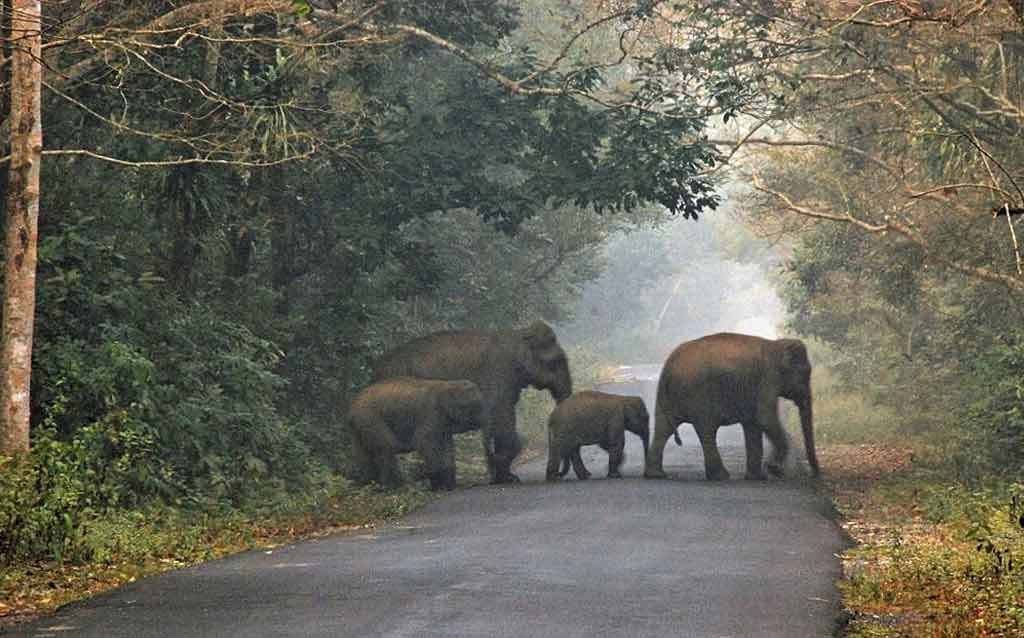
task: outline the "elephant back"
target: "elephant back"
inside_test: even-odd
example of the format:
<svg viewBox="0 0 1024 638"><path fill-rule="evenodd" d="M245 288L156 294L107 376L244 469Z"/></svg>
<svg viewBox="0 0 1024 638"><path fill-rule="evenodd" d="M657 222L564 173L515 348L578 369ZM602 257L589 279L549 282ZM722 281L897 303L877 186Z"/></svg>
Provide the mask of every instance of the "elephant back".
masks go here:
<svg viewBox="0 0 1024 638"><path fill-rule="evenodd" d="M767 349L772 341L753 336L730 333L718 333L680 344L668 358L659 381L659 396L674 397L673 402L687 406L686 413L677 416L688 417L692 406L706 402L717 405L736 405L753 403L767 369Z"/></svg>
<svg viewBox="0 0 1024 638"><path fill-rule="evenodd" d="M499 341L494 334L472 331L449 331L436 333L413 340L386 353L374 367L373 380L379 380L397 376L407 376L448 380L465 379L478 383L486 373L501 363Z"/></svg>
<svg viewBox="0 0 1024 638"><path fill-rule="evenodd" d="M609 418L615 415L620 415L626 397L604 393L599 391L588 390L575 393L555 407L549 418L549 426L555 430L568 429L578 429L594 423L598 428Z"/></svg>

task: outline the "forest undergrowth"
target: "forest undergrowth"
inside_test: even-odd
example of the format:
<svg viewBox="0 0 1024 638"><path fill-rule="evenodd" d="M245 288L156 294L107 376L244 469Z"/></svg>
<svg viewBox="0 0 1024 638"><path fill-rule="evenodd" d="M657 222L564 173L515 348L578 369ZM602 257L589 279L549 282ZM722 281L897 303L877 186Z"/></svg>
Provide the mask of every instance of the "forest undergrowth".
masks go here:
<svg viewBox="0 0 1024 638"><path fill-rule="evenodd" d="M820 449L824 478L823 485L838 509L840 525L856 544L842 555L843 578L840 584L846 615L843 638L981 638L1024 636L1024 485L1005 478L965 481L948 471L948 458L937 450L920 445L833 443Z"/></svg>

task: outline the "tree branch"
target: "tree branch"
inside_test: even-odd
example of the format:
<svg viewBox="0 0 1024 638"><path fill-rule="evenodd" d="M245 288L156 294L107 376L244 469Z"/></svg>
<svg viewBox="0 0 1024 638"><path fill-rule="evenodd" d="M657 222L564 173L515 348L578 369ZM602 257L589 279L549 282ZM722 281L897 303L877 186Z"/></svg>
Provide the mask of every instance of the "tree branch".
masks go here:
<svg viewBox="0 0 1024 638"><path fill-rule="evenodd" d="M814 210L797 204L784 194L766 187L756 174L752 181L754 189L783 201L785 210L808 218L847 223L855 226L868 233L884 235L888 230L900 235L921 249L925 256L934 262L973 278L999 284L1016 293L1024 293L1024 279L996 272L986 268L963 263L936 251L915 229L887 214L881 224L871 223L857 218L848 212L843 215Z"/></svg>

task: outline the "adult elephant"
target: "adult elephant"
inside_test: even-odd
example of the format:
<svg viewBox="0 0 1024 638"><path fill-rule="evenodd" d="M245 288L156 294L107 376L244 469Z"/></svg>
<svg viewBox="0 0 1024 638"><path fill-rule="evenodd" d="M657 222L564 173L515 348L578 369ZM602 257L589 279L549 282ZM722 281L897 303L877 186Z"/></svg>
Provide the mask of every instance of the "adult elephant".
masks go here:
<svg viewBox="0 0 1024 638"><path fill-rule="evenodd" d="M707 480L726 480L729 476L717 448L716 436L719 426L740 423L743 427L746 451L746 479L764 479L762 434L766 434L773 446L772 459L765 465L770 473L781 477L788 450L788 441L778 417L778 401L780 397L793 401L799 410L808 463L814 476L819 473L813 438L812 396L810 387L811 369L805 345L797 339L770 340L742 334L720 333L680 344L669 356L659 379L655 416L655 433L647 456L644 475L648 478L664 478L663 456L665 444L681 422L689 422L693 425L702 445Z"/></svg>
<svg viewBox="0 0 1024 638"><path fill-rule="evenodd" d="M578 478L584 480L590 477L590 473L584 466L580 452L581 446L597 444L609 453L608 478L621 478L620 467L624 457L625 431L632 432L641 438L646 458L649 436L649 415L642 398L633 396L620 396L597 391L584 391L573 395L558 405L549 417L549 458L545 477L550 482L566 475L571 464Z"/></svg>
<svg viewBox="0 0 1024 638"><path fill-rule="evenodd" d="M453 489L455 485L454 432L479 427L483 403L482 394L475 384L466 380L450 381L397 377L370 384L354 398L345 419L351 438L353 459L364 478L390 488L396 487L401 483L396 454L417 451L422 458L432 489Z"/></svg>
<svg viewBox="0 0 1024 638"><path fill-rule="evenodd" d="M483 415L481 429L485 454L493 483L518 482L518 478L511 470L511 465L522 447L516 428L515 406L523 389L529 386L549 391L557 403L572 395L572 382L566 356L550 326L542 322L536 322L526 328L502 331L448 331L431 334L412 341L384 355L375 367L373 378L377 380L398 376L443 379L468 379L479 387L483 396Z"/></svg>

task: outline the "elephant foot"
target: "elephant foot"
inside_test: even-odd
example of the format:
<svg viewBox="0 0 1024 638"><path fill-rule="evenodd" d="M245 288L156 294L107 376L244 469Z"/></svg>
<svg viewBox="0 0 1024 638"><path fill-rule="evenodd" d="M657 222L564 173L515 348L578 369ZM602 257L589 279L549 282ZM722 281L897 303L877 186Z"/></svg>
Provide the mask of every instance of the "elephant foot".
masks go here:
<svg viewBox="0 0 1024 638"><path fill-rule="evenodd" d="M455 489L456 485L455 474L455 470L443 470L434 473L429 476L430 488L433 491L441 491L439 490L451 491Z"/></svg>
<svg viewBox="0 0 1024 638"><path fill-rule="evenodd" d="M589 471L585 471L585 472L577 474L577 479L580 480L587 480L591 478L591 474Z"/></svg>
<svg viewBox="0 0 1024 638"><path fill-rule="evenodd" d="M769 473L773 476L777 478L782 478L784 475L784 469L782 465L774 462L768 462L765 466Z"/></svg>
<svg viewBox="0 0 1024 638"><path fill-rule="evenodd" d="M508 470L497 473L491 483L496 485L501 484L519 483L521 482L518 476Z"/></svg>
<svg viewBox="0 0 1024 638"><path fill-rule="evenodd" d="M759 470L755 472L748 471L745 475L745 480L754 481L763 481L767 480L767 476L764 472Z"/></svg>
<svg viewBox="0 0 1024 638"><path fill-rule="evenodd" d="M724 467L711 469L712 468L706 468L706 479L710 481L724 481L729 480L730 476L729 472Z"/></svg>
<svg viewBox="0 0 1024 638"><path fill-rule="evenodd" d="M558 472L550 473L550 472L546 474L545 479L548 482L557 482L561 480L561 476Z"/></svg>
<svg viewBox="0 0 1024 638"><path fill-rule="evenodd" d="M644 479L664 479L668 476L662 469L652 470L645 469L644 474Z"/></svg>
<svg viewBox="0 0 1024 638"><path fill-rule="evenodd" d="M611 471L607 474L607 478L612 479L619 479L623 478L621 472L617 470L615 471Z"/></svg>

